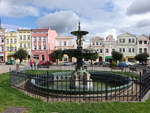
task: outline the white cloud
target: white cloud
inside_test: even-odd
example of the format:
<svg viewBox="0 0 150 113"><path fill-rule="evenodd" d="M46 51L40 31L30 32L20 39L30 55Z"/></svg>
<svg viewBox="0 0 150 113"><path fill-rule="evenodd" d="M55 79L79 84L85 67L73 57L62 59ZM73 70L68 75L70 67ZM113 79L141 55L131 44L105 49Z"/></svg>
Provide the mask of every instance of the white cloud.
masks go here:
<svg viewBox="0 0 150 113"><path fill-rule="evenodd" d="M150 13L150 0L136 0L128 7L127 12L128 15L134 15L139 14Z"/></svg>
<svg viewBox="0 0 150 113"><path fill-rule="evenodd" d="M148 31L149 26L145 24L149 21L144 21L149 19L150 17L150 13L148 13L150 8L148 7L150 0L85 0L33 0L2 0L0 8L0 15L17 17L20 16L37 16L40 14L41 17L39 17L38 16L37 23L40 27L50 27L57 30L57 32L61 33L65 33L69 34L72 29L76 30L77 29L77 25L76 24L79 19L81 21L82 29L85 30L89 31L89 33L86 37L91 37L96 34L102 35L107 34L113 34L114 36L123 32L130 32L134 34L139 33L138 28L139 30L139 24L143 23L147 26L142 27L140 32L143 33L147 33Z"/></svg>
<svg viewBox="0 0 150 113"><path fill-rule="evenodd" d="M50 28L55 30L60 33L67 32L71 31L75 26L79 20L78 14L77 16L74 12L70 11L61 11L59 12L51 13L42 17L38 19L37 24L41 27L50 27Z"/></svg>
<svg viewBox="0 0 150 113"><path fill-rule="evenodd" d="M38 9L33 7L33 6L26 5L24 1L23 0L19 0L21 2L18 2L18 0L10 0L11 1L7 0L1 0L0 3L0 15L2 16L15 17L30 16L38 16L39 14L39 13Z"/></svg>
<svg viewBox="0 0 150 113"><path fill-rule="evenodd" d="M2 27L6 29L6 31L14 31L18 29L28 29L30 28L24 27L23 27L15 25L6 24L2 24Z"/></svg>

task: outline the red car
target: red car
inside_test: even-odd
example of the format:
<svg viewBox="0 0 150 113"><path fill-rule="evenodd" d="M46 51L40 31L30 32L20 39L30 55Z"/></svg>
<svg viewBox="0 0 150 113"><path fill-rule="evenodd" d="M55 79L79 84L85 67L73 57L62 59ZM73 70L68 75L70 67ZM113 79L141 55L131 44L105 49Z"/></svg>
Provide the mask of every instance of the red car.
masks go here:
<svg viewBox="0 0 150 113"><path fill-rule="evenodd" d="M47 67L48 69L49 65L50 65L54 64L50 61L39 61L38 66L39 67Z"/></svg>

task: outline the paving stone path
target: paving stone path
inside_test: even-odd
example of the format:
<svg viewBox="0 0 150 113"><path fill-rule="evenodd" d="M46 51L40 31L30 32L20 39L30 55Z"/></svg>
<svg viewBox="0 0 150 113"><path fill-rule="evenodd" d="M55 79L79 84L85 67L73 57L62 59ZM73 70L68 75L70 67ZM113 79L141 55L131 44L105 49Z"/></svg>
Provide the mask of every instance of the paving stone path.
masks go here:
<svg viewBox="0 0 150 113"><path fill-rule="evenodd" d="M27 112L29 109L28 108L18 107L12 107L7 109L2 113L27 113Z"/></svg>

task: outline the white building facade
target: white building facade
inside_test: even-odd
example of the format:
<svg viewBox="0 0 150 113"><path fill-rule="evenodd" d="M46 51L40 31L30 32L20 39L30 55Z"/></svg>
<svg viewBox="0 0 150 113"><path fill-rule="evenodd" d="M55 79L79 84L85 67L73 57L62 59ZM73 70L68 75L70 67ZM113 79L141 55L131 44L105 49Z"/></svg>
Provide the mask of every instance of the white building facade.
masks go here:
<svg viewBox="0 0 150 113"><path fill-rule="evenodd" d="M91 49L95 49L98 53L99 55L99 59L98 57L97 61L108 61L112 59L112 55L111 54L114 49L115 51L116 45L116 40L112 37L114 36L111 35L107 36L104 40L104 38L98 36L94 37L90 40L90 47Z"/></svg>
<svg viewBox="0 0 150 113"><path fill-rule="evenodd" d="M149 38L147 36L143 35L139 36L137 38L137 54L144 53L146 53L150 54L149 51Z"/></svg>
<svg viewBox="0 0 150 113"><path fill-rule="evenodd" d="M117 50L116 51L123 53L124 59L122 60L127 61L133 61L135 56L136 56L137 52L137 45L136 47L137 43L137 39L136 36L129 33L126 33L122 34L118 36L117 37Z"/></svg>

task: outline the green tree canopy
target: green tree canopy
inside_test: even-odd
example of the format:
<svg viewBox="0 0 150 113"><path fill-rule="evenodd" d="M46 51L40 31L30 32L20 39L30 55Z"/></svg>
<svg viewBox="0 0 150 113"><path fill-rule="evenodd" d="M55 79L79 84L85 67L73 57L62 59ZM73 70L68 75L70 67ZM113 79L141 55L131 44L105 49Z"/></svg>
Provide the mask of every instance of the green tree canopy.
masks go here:
<svg viewBox="0 0 150 113"><path fill-rule="evenodd" d="M29 56L27 51L23 49L20 49L17 51L16 52L13 56L15 59L19 59L20 61L20 63L27 58L29 57L27 56Z"/></svg>
<svg viewBox="0 0 150 113"><path fill-rule="evenodd" d="M112 51L112 57L114 61L119 61L117 60L121 61L123 57L123 54L119 52L115 51Z"/></svg>
<svg viewBox="0 0 150 113"><path fill-rule="evenodd" d="M142 53L135 56L135 58L136 60L143 64L145 62L146 64L147 60L147 58L150 56L146 53Z"/></svg>
<svg viewBox="0 0 150 113"><path fill-rule="evenodd" d="M63 56L63 51L61 50L56 50L52 52L51 57L55 60L57 61L57 65L58 64L58 60L61 60Z"/></svg>
<svg viewBox="0 0 150 113"><path fill-rule="evenodd" d="M53 59L57 60L60 59L61 60L64 54L66 54L70 57L69 58L75 57L76 58L83 58L87 60L92 60L90 61L95 60L98 58L98 53L96 51L85 49L81 50L75 49L67 49L65 50L58 50L54 51L51 55Z"/></svg>

